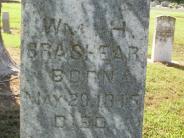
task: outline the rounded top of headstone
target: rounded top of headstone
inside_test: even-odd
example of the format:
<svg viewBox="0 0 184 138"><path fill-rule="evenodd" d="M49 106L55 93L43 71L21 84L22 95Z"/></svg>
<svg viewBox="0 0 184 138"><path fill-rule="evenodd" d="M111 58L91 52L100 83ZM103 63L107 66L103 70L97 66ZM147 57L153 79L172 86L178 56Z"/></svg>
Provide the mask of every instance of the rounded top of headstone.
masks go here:
<svg viewBox="0 0 184 138"><path fill-rule="evenodd" d="M175 24L176 18L169 16L157 16L156 19L156 24L157 28L156 26L157 29L155 29L159 32L163 32L161 33L165 32L167 33L170 32L174 32L175 28Z"/></svg>
<svg viewBox="0 0 184 138"><path fill-rule="evenodd" d="M175 21L177 19L175 17L162 15L161 16L157 16L156 19L158 20L171 21Z"/></svg>

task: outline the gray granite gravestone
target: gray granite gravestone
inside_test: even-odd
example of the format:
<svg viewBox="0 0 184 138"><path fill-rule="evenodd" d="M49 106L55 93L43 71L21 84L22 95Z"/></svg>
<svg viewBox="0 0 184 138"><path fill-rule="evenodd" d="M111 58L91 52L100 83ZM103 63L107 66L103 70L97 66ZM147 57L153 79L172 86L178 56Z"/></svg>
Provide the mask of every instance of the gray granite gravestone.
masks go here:
<svg viewBox="0 0 184 138"><path fill-rule="evenodd" d="M53 0L23 0L23 23L22 46L22 65L21 88L21 138L142 138L142 127L144 96L147 44L149 12L149 2L145 0Z"/></svg>
<svg viewBox="0 0 184 138"><path fill-rule="evenodd" d="M3 12L2 15L2 20L3 32L6 33L11 33L10 28L9 14L8 12Z"/></svg>

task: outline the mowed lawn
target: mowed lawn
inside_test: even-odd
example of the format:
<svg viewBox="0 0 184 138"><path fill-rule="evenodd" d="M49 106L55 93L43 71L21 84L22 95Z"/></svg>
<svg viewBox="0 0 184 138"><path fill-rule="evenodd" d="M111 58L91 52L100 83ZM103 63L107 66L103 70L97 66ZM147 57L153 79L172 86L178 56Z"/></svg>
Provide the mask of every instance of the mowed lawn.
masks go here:
<svg viewBox="0 0 184 138"><path fill-rule="evenodd" d="M147 81L145 103L144 126L143 134L145 138L184 138L184 67L179 67L175 66L171 67L158 63L156 64L148 64L147 71ZM172 16L176 18L176 28L174 46L173 56L173 60L180 61L184 61L184 12L180 11L163 9L152 9L150 15L150 29L149 40L148 57L152 56L151 55L151 47L154 30L155 17L161 15L168 15ZM13 56L18 55L13 52L19 51L20 43L20 18L21 14L20 10L21 8L20 4L3 4L3 11L9 11L10 13L11 26L12 34L3 34L4 41L6 46L10 51ZM16 48L16 50L12 50L12 48Z"/></svg>
<svg viewBox="0 0 184 138"><path fill-rule="evenodd" d="M3 37L4 41L6 47L11 48L19 48L20 46L20 36L21 20L21 5L19 4L3 4L2 12L9 12L10 20L11 32L12 32L11 34L3 33Z"/></svg>

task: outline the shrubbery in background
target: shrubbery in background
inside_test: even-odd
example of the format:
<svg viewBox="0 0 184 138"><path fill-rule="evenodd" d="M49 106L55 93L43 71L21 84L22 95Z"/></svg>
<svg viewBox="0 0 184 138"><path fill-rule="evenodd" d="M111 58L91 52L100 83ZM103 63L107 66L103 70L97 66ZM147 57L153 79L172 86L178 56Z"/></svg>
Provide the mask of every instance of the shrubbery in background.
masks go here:
<svg viewBox="0 0 184 138"><path fill-rule="evenodd" d="M184 3L184 0L157 0L160 2L166 1L173 2L180 4L180 3ZM154 1L156 0L152 0L150 1Z"/></svg>

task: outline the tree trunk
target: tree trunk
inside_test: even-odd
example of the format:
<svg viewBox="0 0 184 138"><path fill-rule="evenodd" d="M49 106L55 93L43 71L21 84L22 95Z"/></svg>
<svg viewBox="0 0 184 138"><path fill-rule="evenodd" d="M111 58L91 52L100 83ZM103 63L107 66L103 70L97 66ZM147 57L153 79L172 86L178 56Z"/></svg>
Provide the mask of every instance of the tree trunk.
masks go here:
<svg viewBox="0 0 184 138"><path fill-rule="evenodd" d="M0 80L1 80L5 77L15 74L17 74L19 71L17 66L16 65L16 64L11 58L7 50L5 49L3 41L1 31L1 27L0 29ZM1 15L1 11L2 5L0 1L0 3L0 13Z"/></svg>

